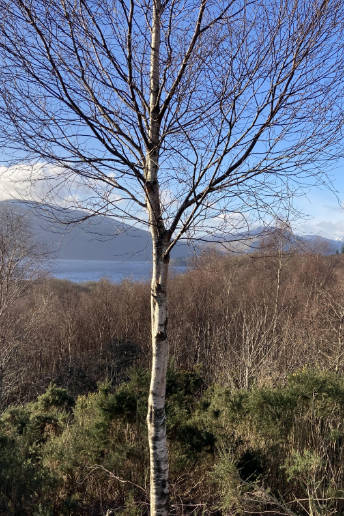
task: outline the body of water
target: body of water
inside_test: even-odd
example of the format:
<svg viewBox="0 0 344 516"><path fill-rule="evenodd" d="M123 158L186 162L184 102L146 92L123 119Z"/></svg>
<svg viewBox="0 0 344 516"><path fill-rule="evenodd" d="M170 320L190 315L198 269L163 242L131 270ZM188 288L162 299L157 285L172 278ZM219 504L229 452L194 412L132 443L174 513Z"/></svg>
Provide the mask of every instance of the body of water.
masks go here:
<svg viewBox="0 0 344 516"><path fill-rule="evenodd" d="M58 259L49 261L46 268L50 275L56 278L68 280L74 282L80 282L97 281L104 277L113 282L118 283L126 279L134 281L146 281L150 279L152 267L151 262L137 261L109 261L87 260L71 260ZM171 272L176 274L185 272L186 266L175 266L171 265Z"/></svg>

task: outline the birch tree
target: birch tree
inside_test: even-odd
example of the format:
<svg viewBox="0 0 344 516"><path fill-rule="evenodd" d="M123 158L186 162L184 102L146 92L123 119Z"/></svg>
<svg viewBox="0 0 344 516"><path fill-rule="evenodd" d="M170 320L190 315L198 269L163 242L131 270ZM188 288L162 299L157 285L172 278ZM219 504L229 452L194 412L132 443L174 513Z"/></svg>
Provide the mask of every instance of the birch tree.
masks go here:
<svg viewBox="0 0 344 516"><path fill-rule="evenodd" d="M168 358L167 320L167 279L171 251L179 240L187 237L207 239L209 232L223 233L225 227L229 232L252 213L273 212L303 184L321 180L328 164L338 153L343 120L342 99L343 48L343 4L340 0L5 0L0 0L0 44L1 134L5 165L26 163L33 167L43 166L46 180L52 177L69 185L71 196L78 188L85 192L81 200L90 213L103 213L148 226L152 239L151 319L152 337L152 369L147 418L151 473L150 482L151 515L168 514L168 456L166 438L165 389Z"/></svg>

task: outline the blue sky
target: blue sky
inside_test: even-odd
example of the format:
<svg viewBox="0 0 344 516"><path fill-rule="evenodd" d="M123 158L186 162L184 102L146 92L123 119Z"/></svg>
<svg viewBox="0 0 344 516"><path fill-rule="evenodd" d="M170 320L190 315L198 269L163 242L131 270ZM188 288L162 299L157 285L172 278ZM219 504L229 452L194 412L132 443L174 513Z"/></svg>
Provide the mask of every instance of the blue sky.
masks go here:
<svg viewBox="0 0 344 516"><path fill-rule="evenodd" d="M310 189L301 197L295 200L295 207L303 213L304 217L294 223L293 225L297 233L306 234L313 234L320 235L327 238L344 240L344 160L341 160L331 171L329 174L334 192L325 186L323 187L314 187Z"/></svg>

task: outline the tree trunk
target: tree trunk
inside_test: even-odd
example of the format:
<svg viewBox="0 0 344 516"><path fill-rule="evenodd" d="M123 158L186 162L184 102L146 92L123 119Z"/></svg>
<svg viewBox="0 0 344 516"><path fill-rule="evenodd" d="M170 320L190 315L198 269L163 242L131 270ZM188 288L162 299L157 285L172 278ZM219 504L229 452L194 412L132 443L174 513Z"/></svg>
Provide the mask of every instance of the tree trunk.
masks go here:
<svg viewBox="0 0 344 516"><path fill-rule="evenodd" d="M168 361L167 316L167 290L168 258L162 259L162 249L153 242L153 269L151 287L152 358L152 366L147 419L150 456L150 504L151 515L168 515L168 456L166 436L165 398L166 384L166 376Z"/></svg>
<svg viewBox="0 0 344 516"><path fill-rule="evenodd" d="M160 132L159 105L159 88L160 28L161 0L153 0L151 48L150 81L150 101L149 142L145 174L146 197L152 242L153 265L151 287L151 323L152 345L152 366L147 419L149 448L150 452L150 512L152 516L168 515L168 456L166 436L165 398L168 357L167 324L167 282L169 259L169 255L165 255L170 240L170 236L164 225L161 209L158 175L159 166Z"/></svg>

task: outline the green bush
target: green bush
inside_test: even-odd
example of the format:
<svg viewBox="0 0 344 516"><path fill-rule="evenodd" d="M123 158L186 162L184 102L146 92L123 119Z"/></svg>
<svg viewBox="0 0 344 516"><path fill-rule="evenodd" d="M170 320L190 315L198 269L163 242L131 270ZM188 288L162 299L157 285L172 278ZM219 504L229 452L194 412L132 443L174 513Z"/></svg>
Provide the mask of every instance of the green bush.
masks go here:
<svg viewBox="0 0 344 516"><path fill-rule="evenodd" d="M282 513L288 509L297 514L344 514L343 498L344 460L344 378L328 372L305 370L291 376L282 386L236 390L214 385L207 389L198 371L184 372L169 368L167 387L167 409L172 513L180 514L181 503L191 510L224 514ZM115 388L109 383L101 384L97 391L73 400L65 390L52 385L37 400L22 407L10 407L0 416L0 514L50 516L62 514L77 515L98 515L110 508L121 514L147 514L149 466L146 424L146 402L149 379L147 371L132 371L129 381Z"/></svg>
<svg viewBox="0 0 344 516"><path fill-rule="evenodd" d="M51 385L45 394L38 398L37 402L29 404L24 407L10 407L2 415L0 421L0 514L18 514L22 515L43 514L38 512L38 506L44 507L44 514L50 514L54 507L54 492L57 488L56 478L52 475L50 470L44 467L42 460L42 446L55 435L62 430L66 423L68 417L63 408L58 409L57 406L66 407L65 403L59 404L59 400L66 399L66 391L59 390L60 396L52 397L56 387Z"/></svg>
<svg viewBox="0 0 344 516"><path fill-rule="evenodd" d="M225 450L229 455L239 474L242 482L254 484L258 481L263 490L267 485L273 500L289 498L289 504L294 499L309 499L310 508L314 504L311 500L328 500L317 505L318 514L331 514L335 502L337 510L343 511L343 504L339 499L342 493L344 474L343 466L344 408L344 378L332 373L305 369L295 374L291 375L283 386L267 388L254 388L249 391L239 391L213 387L206 395L203 404L204 412L199 414L205 425L217 438L219 449Z"/></svg>

